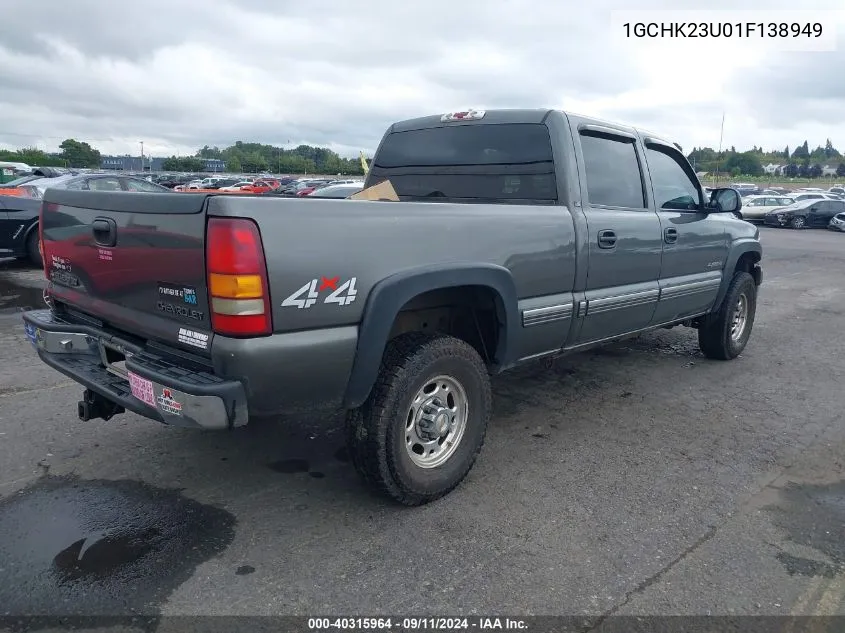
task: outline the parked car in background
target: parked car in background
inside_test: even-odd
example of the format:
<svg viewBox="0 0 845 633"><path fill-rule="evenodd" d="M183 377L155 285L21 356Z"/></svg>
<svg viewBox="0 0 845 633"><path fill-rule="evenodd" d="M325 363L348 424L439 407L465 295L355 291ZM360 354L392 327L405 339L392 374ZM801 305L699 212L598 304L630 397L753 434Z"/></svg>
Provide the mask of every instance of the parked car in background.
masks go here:
<svg viewBox="0 0 845 633"><path fill-rule="evenodd" d="M264 179L260 180L257 180L245 186L241 187L241 191L247 191L253 193L266 193L277 190L280 186L279 180L274 179Z"/></svg>
<svg viewBox="0 0 845 633"><path fill-rule="evenodd" d="M316 189L307 194L308 197L331 198L347 198L363 190L363 182L355 184L342 184L330 185Z"/></svg>
<svg viewBox="0 0 845 633"><path fill-rule="evenodd" d="M742 197L756 194L761 190L758 186L752 183L735 183L729 186L738 191Z"/></svg>
<svg viewBox="0 0 845 633"><path fill-rule="evenodd" d="M845 187L841 185L834 185L827 190L829 194L830 193L840 195L845 195Z"/></svg>
<svg viewBox="0 0 845 633"><path fill-rule="evenodd" d="M742 219L750 221L761 221L765 218L766 214L790 205L796 201L792 198L786 197L766 195L757 195L755 196L749 196L743 200L743 204L741 212Z"/></svg>
<svg viewBox="0 0 845 633"><path fill-rule="evenodd" d="M836 199L835 197L825 192L807 191L798 190L790 195L796 202L800 201L811 200Z"/></svg>
<svg viewBox="0 0 845 633"><path fill-rule="evenodd" d="M845 232L845 212L839 213L832 218L831 219L828 228L836 231Z"/></svg>
<svg viewBox="0 0 845 633"><path fill-rule="evenodd" d="M298 195L303 190L309 187L312 191L318 187L327 185L332 181L329 179L304 179L302 180L296 181L289 183L287 187L283 188L280 192L291 195Z"/></svg>
<svg viewBox="0 0 845 633"><path fill-rule="evenodd" d="M827 227L834 216L845 211L845 201L809 199L800 201L767 214L764 219L764 224L769 226L788 227L795 229L816 228Z"/></svg>
<svg viewBox="0 0 845 633"><path fill-rule="evenodd" d="M233 183L228 184L219 188L220 191L240 191L244 187L252 186L252 182L239 180Z"/></svg>
<svg viewBox="0 0 845 633"><path fill-rule="evenodd" d="M31 198L0 195L0 257L11 257L25 258L38 267L42 265L42 259L39 246L39 238L38 223L41 204L40 200Z"/></svg>
<svg viewBox="0 0 845 633"><path fill-rule="evenodd" d="M240 179L236 178L226 178L224 179L220 179L211 183L206 187L207 189L218 190L231 186L233 186L240 182Z"/></svg>

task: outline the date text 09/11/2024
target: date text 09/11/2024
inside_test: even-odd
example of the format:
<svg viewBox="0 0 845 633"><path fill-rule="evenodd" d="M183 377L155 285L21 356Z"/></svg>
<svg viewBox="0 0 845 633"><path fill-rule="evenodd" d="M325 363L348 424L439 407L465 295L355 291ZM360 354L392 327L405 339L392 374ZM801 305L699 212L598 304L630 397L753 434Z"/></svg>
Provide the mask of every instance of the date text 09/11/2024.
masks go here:
<svg viewBox="0 0 845 633"><path fill-rule="evenodd" d="M627 22L623 24L625 38L690 38L743 38L747 39L806 38L820 38L825 30L820 22L809 23L791 22L717 22Z"/></svg>
<svg viewBox="0 0 845 633"><path fill-rule="evenodd" d="M442 631L461 630L515 630L528 631L528 623L522 619L495 617L412 617L390 618L342 617L338 618L308 618L307 625L309 631L327 631L334 630L357 631L367 631L388 630L411 631L438 630Z"/></svg>

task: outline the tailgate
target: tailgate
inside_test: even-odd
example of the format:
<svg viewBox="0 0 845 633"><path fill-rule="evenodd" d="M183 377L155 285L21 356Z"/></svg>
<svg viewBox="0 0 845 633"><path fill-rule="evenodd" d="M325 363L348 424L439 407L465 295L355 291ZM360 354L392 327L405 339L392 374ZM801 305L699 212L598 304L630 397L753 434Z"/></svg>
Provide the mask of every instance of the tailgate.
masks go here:
<svg viewBox="0 0 845 633"><path fill-rule="evenodd" d="M116 328L146 339L156 339L164 343L202 354L209 354L211 331L205 273L205 195L181 193L144 193L47 190L43 200L41 224L45 274L52 283L50 292L54 300L78 310Z"/></svg>

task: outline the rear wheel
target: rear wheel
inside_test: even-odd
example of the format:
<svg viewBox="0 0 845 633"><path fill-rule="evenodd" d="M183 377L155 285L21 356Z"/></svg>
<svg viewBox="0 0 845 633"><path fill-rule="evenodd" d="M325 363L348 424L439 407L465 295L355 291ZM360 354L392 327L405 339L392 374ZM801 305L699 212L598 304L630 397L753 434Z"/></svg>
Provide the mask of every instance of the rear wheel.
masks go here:
<svg viewBox="0 0 845 633"><path fill-rule="evenodd" d="M805 228L806 224L805 222L805 218L801 216L796 216L790 221L790 225L792 229L797 229L799 230Z"/></svg>
<svg viewBox="0 0 845 633"><path fill-rule="evenodd" d="M756 313L757 288L753 278L748 272L736 272L719 310L710 316L699 326L698 334L700 350L709 358L719 360L732 360L741 354L749 340Z"/></svg>
<svg viewBox="0 0 845 633"><path fill-rule="evenodd" d="M427 503L447 494L461 482L472 467L483 444L492 406L491 390L487 369L477 351L464 341L450 336L412 333L398 337L389 343L383 359L379 377L369 398L363 406L348 413L346 422L347 444L352 463L363 479L382 493L405 505L412 506Z"/></svg>
<svg viewBox="0 0 845 633"><path fill-rule="evenodd" d="M27 238L26 245L27 259L34 265L40 268L43 268L43 260L40 249L39 229L35 227Z"/></svg>

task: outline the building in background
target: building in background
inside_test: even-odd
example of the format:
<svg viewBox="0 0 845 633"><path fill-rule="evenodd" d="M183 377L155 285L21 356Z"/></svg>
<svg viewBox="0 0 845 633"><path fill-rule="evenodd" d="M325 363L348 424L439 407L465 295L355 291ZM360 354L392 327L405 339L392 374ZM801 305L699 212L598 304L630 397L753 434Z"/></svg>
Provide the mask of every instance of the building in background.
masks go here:
<svg viewBox="0 0 845 633"><path fill-rule="evenodd" d="M154 172L165 171L163 165L166 158L143 156L143 169L141 156L109 156L101 156L101 169L106 170L115 170L139 172L144 171L150 171ZM218 159L203 159L205 163L204 172L224 172L226 167L225 161Z"/></svg>

